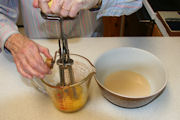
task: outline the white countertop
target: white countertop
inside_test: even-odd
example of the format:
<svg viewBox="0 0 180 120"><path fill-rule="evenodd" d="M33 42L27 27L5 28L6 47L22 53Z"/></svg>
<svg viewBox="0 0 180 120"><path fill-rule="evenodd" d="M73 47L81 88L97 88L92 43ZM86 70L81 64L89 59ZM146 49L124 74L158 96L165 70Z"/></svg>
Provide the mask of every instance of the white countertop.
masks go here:
<svg viewBox="0 0 180 120"><path fill-rule="evenodd" d="M123 47L123 46L134 47L140 48L151 52L160 58L166 68L168 75L168 82L167 86L165 90L159 97L149 104L145 106L140 108L130 109L122 108L112 104L105 99L101 94L99 89L94 79L91 81L90 92L90 98L88 102L84 108L77 112L73 113L64 113L59 111L55 108L51 102L49 97L41 93L34 88L32 86L28 80L22 78L17 71L14 63L9 62L1 53L0 56L0 120L179 120L180 118L180 37L140 37L120 37L118 38L78 38L69 40L69 46L71 53L77 53L82 55L88 58L94 63L98 56L99 56L106 51L112 48ZM58 47L57 40L37 40L35 41L49 48L52 54Z"/></svg>

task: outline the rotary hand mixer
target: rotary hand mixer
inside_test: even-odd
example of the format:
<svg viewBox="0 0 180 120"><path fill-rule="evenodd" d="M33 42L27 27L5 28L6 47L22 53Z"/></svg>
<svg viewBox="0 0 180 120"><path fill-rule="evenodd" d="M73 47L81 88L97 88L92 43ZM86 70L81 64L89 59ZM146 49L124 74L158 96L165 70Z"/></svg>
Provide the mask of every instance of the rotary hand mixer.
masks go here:
<svg viewBox="0 0 180 120"><path fill-rule="evenodd" d="M44 19L49 20L54 20L59 21L60 24L61 36L58 40L59 49L56 51L53 60L46 60L47 65L52 69L52 74L46 75L45 79L41 79L46 90L46 91L51 98L53 102L57 109L61 111L68 112L73 112L78 110L84 106L88 98L88 94L90 81L93 76L95 73L95 69L92 63L86 58L80 55L76 54L70 54L69 52L67 39L63 31L63 20L72 20L73 18L68 17L64 18L51 14L45 14L41 12L41 15Z"/></svg>
<svg viewBox="0 0 180 120"><path fill-rule="evenodd" d="M74 82L74 77L72 68L73 60L70 58L69 53L68 44L66 36L64 33L63 28L63 20L72 20L73 18L68 17L64 18L51 14L45 14L42 12L41 11L41 15L44 19L49 20L55 20L59 21L60 24L61 38L58 39L59 49L59 50L55 52L54 60L50 62L50 68L53 68L53 66L56 61L57 58L57 63L57 64L59 67L60 84L58 85L62 86L65 86L71 84L75 83ZM67 82L65 81L69 82L67 81L69 80L65 80L65 74L64 76L66 69L69 74L70 83L65 83ZM56 57L60 57L58 58Z"/></svg>

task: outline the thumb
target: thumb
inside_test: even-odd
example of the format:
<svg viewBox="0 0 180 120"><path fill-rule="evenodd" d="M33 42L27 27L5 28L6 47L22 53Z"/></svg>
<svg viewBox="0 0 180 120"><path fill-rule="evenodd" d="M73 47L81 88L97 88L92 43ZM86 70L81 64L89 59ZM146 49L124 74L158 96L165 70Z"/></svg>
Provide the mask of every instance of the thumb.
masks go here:
<svg viewBox="0 0 180 120"><path fill-rule="evenodd" d="M33 0L33 7L35 8L39 8L38 0Z"/></svg>
<svg viewBox="0 0 180 120"><path fill-rule="evenodd" d="M45 57L52 59L52 57L50 53L49 52L48 48L42 46L38 44L38 47L41 53L42 53L46 56Z"/></svg>

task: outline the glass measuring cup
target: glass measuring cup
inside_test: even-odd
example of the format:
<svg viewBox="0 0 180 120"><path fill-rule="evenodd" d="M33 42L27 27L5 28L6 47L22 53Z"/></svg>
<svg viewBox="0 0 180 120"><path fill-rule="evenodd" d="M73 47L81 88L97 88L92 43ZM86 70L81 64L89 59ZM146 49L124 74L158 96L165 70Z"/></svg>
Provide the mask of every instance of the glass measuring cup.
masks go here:
<svg viewBox="0 0 180 120"><path fill-rule="evenodd" d="M54 64L54 66L52 70L52 74L48 75L43 79L34 79L34 85L43 92L48 94L52 100L53 103L58 110L65 112L73 112L78 110L82 108L86 103L88 99L89 89L90 82L95 73L95 68L93 64L86 58L80 55L76 54L71 54L70 56L74 61L72 68L74 75L74 84L69 84L67 83L71 81L67 81L66 86L60 86L59 83L60 79L59 74L59 69L57 64ZM65 81L66 79L68 80L69 78L68 72L65 71Z"/></svg>

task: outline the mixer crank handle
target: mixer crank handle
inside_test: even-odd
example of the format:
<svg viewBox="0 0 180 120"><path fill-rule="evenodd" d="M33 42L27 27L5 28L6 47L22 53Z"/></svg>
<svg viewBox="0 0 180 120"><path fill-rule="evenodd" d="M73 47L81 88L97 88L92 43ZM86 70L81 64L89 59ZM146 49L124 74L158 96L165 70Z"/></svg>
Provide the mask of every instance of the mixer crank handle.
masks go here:
<svg viewBox="0 0 180 120"><path fill-rule="evenodd" d="M43 18L49 20L59 20L60 21L65 20L74 20L76 18L68 17L61 17L54 14L46 14L41 11L40 13Z"/></svg>

